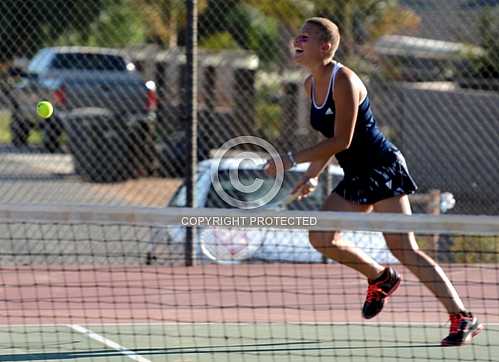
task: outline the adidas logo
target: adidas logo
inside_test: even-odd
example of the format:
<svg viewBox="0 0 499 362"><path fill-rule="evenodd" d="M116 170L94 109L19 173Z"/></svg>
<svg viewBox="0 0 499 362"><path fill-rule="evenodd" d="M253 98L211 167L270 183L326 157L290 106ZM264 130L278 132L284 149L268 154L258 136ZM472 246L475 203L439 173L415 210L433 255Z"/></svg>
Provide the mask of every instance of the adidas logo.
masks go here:
<svg viewBox="0 0 499 362"><path fill-rule="evenodd" d="M331 108L328 108L325 114L326 115L330 115L334 114L334 113Z"/></svg>

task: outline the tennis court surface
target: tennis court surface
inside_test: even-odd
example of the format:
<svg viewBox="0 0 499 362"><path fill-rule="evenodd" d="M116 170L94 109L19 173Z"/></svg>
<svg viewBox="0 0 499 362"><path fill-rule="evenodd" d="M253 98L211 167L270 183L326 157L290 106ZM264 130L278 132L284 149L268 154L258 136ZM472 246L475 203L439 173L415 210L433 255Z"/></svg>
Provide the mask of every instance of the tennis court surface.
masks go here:
<svg viewBox="0 0 499 362"><path fill-rule="evenodd" d="M403 277L402 285L379 316L369 321L363 320L360 313L367 285L364 278L344 266L328 263L292 263L283 255L283 261L262 261L255 253L229 264L227 255L237 256L228 245L223 265L202 255L202 248L194 247L195 266L185 267L184 245L176 243L174 237L165 232L163 242L156 246L154 261L146 266L145 257L151 246L150 241L160 225L169 230L179 225L179 210L120 211L107 209L102 214L95 209L54 210L0 209L1 254L2 262L0 281L0 361L62 360L89 361L395 361L403 360L422 361L496 361L499 354L499 297L498 238L492 218L489 225L478 225L477 219L468 218L469 225L449 216L437 218L445 228L449 251L439 251L439 258L446 259L441 265L455 285L465 304L485 325L485 329L469 346L440 348L440 340L448 334L447 314L429 291L405 268L396 264ZM429 224L426 229L416 230L420 241L433 240L437 227ZM363 230L377 230L379 223L360 219L356 221ZM339 228L343 221L328 213L326 223ZM280 229L276 226L269 242L278 240ZM382 223L388 230L393 231L395 221ZM452 220L460 222L453 234L452 227ZM297 253L311 252L304 248Z"/></svg>

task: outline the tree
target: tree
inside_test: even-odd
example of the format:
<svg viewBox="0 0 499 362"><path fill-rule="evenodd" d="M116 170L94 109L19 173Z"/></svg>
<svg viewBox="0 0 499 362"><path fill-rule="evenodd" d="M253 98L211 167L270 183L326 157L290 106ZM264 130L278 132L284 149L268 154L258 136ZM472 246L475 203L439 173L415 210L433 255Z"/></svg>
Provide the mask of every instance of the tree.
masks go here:
<svg viewBox="0 0 499 362"><path fill-rule="evenodd" d="M416 29L419 24L420 19L414 12L399 5L399 0L340 0L336 1L324 0L309 1L305 0L277 0L273 1L259 0L248 0L248 3L257 8L267 15L280 19L281 23L289 33L294 33L307 17L322 16L331 19L339 26L342 39L338 55L350 62L357 63L362 59L356 55L365 53L364 49L375 42L378 38L384 35L403 31L405 32Z"/></svg>
<svg viewBox="0 0 499 362"><path fill-rule="evenodd" d="M148 43L152 43L166 47L177 47L178 32L185 26L186 17L185 0L102 0L100 13L89 26L82 30L78 29L64 34L58 41L62 44L72 44L96 46L119 47ZM203 10L205 2L200 1L199 6Z"/></svg>
<svg viewBox="0 0 499 362"><path fill-rule="evenodd" d="M25 57L30 58L40 48L57 44L64 45L81 45L119 47L136 44L153 43L168 47L177 46L177 34L185 28L186 14L185 0L44 0L0 0L0 18L2 25L0 32L0 62L4 62L16 57ZM206 8L207 0L199 0L198 6L200 13Z"/></svg>
<svg viewBox="0 0 499 362"><path fill-rule="evenodd" d="M342 51L346 57L350 56L357 50L364 45L372 43L382 36L387 34L391 34L402 31L415 30L419 24L420 20L418 16L410 10L400 6L398 0L346 0L333 2L324 0L315 1L315 12L321 16L329 17L338 24L342 35Z"/></svg>
<svg viewBox="0 0 499 362"><path fill-rule="evenodd" d="M179 34L186 25L186 4L185 0L133 0L134 7L143 17L147 29L146 36L146 41L169 47L173 47L177 46ZM207 0L199 0L197 3L198 13L203 13L207 6Z"/></svg>
<svg viewBox="0 0 499 362"><path fill-rule="evenodd" d="M200 43L202 47L211 47L220 48L224 45L233 48L251 50L257 54L264 67L281 64L283 61L281 57L282 53L281 48L283 41L281 21L286 18L274 13L265 11L265 4L270 2L259 2L235 0L214 0L208 2L208 7L200 19ZM223 45L216 46L216 40L223 41ZM286 58L290 57L287 53Z"/></svg>
<svg viewBox="0 0 499 362"><path fill-rule="evenodd" d="M497 16L499 15L499 8L489 7L484 10L481 16L480 21L481 46L484 48L485 52L484 54L475 59L475 76L482 78L499 78L499 44L497 40L499 36L499 21Z"/></svg>
<svg viewBox="0 0 499 362"><path fill-rule="evenodd" d="M30 57L40 48L55 41L62 34L72 30L84 33L92 23L99 15L103 4L103 0L74 0L70 1L62 0L41 1L37 0L1 0L0 5L0 16L2 23L0 31L0 62L5 62L16 56Z"/></svg>
<svg viewBox="0 0 499 362"><path fill-rule="evenodd" d="M123 47L138 44L142 44L146 39L147 28L144 16L135 8L136 2L129 0L101 0L101 5L99 15L93 19L91 23L82 28L77 25L70 30L62 33L55 43L61 45L79 45L109 47ZM88 3L88 8L80 11L90 12L95 10ZM72 21L76 22L78 18L73 18Z"/></svg>

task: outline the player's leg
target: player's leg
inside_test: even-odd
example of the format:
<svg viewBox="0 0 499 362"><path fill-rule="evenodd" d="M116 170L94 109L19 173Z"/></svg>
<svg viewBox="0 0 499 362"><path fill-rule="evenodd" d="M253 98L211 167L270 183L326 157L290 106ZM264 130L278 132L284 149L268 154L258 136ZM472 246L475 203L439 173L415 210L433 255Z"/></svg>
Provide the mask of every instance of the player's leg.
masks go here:
<svg viewBox="0 0 499 362"><path fill-rule="evenodd" d="M314 248L327 257L352 268L363 274L369 278L375 278L384 268L376 262L361 250L342 239L341 231L309 231L309 237L310 243ZM333 192L325 201L321 209L329 211L362 212L368 212L372 209L371 205L356 204L346 200L337 194Z"/></svg>
<svg viewBox="0 0 499 362"><path fill-rule="evenodd" d="M391 268L385 268L378 263L361 250L342 239L340 231L311 231L309 237L311 244L320 252L324 255L338 262L356 270L365 275L368 279L369 285L365 302L362 311L364 318L371 318L380 313L384 305L385 299L396 290L400 282L400 276ZM370 212L372 209L372 205L359 204L351 202L343 198L338 194L333 192L326 200L323 205L322 210L334 211L357 212Z"/></svg>
<svg viewBox="0 0 499 362"><path fill-rule="evenodd" d="M457 292L441 268L425 253L419 249L415 238L414 233L403 233L399 234L384 234L388 246L394 256L423 282L443 304L449 313L457 313L465 309L463 304ZM383 212L411 214L410 204L407 196L398 196L377 202L374 207L376 212Z"/></svg>
<svg viewBox="0 0 499 362"><path fill-rule="evenodd" d="M425 253L419 249L415 238L414 233L404 233L402 234L385 234L385 238L388 246L394 256L416 276L437 298L445 307L451 317L451 334L442 343L448 345L460 345L470 340L472 336L478 333L482 327L478 321L466 310L463 303L456 290L440 266L431 258ZM404 196L398 196L383 200L374 205L374 211L381 212L411 214L411 209L408 197Z"/></svg>

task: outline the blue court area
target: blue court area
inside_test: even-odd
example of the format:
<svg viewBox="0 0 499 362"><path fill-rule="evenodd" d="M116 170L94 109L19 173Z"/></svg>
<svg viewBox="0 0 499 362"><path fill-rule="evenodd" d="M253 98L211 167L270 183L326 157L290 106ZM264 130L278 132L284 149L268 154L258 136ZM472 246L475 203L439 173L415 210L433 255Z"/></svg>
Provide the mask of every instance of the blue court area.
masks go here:
<svg viewBox="0 0 499 362"><path fill-rule="evenodd" d="M486 325L486 329L474 340L473 344L461 347L439 347L439 341L448 331L446 325L426 324L298 324L266 323L244 324L191 323L185 324L131 324L86 325L77 324L59 325L21 325L0 327L0 361L128 361L132 360L141 362L156 361L496 361L499 354L499 325Z"/></svg>

